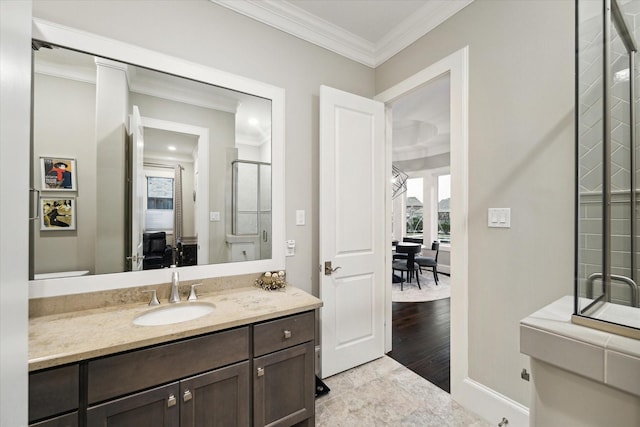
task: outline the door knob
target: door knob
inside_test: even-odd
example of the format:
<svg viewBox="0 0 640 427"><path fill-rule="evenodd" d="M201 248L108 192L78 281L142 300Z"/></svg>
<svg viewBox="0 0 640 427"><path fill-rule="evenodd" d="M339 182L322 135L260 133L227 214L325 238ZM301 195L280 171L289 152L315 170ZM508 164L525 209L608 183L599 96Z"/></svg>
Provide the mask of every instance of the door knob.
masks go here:
<svg viewBox="0 0 640 427"><path fill-rule="evenodd" d="M341 268L340 266L336 267L337 268L332 268L332 262L330 261L326 261L324 267L324 274L326 275L330 275L334 272Z"/></svg>

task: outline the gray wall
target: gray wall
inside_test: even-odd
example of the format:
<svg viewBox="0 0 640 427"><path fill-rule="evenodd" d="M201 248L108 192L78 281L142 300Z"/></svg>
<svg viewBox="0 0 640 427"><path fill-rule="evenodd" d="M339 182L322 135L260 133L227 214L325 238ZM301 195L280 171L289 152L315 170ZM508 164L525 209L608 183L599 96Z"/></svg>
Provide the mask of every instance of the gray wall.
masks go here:
<svg viewBox="0 0 640 427"><path fill-rule="evenodd" d="M376 93L381 92L462 47L469 45L469 276L469 375L473 379L527 406L529 383L521 381L519 373L529 362L519 352L519 320L562 295L571 294L573 281L574 167L573 119L574 51L574 2L569 0L545 1L519 1L475 0L472 4L376 69ZM511 229L487 229L487 211L488 207L511 207Z"/></svg>
<svg viewBox="0 0 640 427"><path fill-rule="evenodd" d="M318 251L316 242L318 237L318 101L319 85L324 84L371 98L374 94L374 71L367 67L216 5L206 0L146 2L76 1L51 1L38 0L33 5L33 16L126 42L282 87L286 90L286 126L285 130L286 184L285 192L286 238L297 241L296 256L287 258L287 276L295 285L318 294ZM307 211L307 226L295 226L295 212L298 208Z"/></svg>

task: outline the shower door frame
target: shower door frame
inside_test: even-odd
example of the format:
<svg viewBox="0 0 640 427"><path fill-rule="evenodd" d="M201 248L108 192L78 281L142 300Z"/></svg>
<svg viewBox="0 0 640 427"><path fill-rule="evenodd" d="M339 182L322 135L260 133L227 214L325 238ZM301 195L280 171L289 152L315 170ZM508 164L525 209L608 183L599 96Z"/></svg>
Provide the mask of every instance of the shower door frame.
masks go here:
<svg viewBox="0 0 640 427"><path fill-rule="evenodd" d="M611 301L611 289L612 279L622 280L632 288L632 294L637 296L635 251L636 217L635 213L636 199L636 143L635 128L636 124L635 113L635 54L637 50L636 44L616 0L603 0L603 67L602 71L603 91L603 133L602 172L603 176L602 187L602 274L593 273L586 281L587 293L592 292L592 277L602 278L602 293L584 308L580 308L579 246L580 202L579 145L579 133L580 113L579 109L580 95L578 78L576 78L576 184L575 267L574 313L571 320L575 323L635 338L640 338L640 330L628 326L589 317L606 303ZM629 141L630 159L630 256L631 278L611 274L611 157L611 68L611 24L615 26L626 49L629 61L629 95L630 137ZM579 69L578 56L580 52L579 43L579 14L576 13L576 76ZM577 13L580 0L576 0L576 11Z"/></svg>

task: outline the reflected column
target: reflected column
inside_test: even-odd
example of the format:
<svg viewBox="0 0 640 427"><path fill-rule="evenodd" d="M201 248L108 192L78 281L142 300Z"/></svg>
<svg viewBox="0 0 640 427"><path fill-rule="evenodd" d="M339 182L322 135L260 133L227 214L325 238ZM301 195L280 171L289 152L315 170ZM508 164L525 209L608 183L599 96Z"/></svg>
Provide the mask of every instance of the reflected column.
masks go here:
<svg viewBox="0 0 640 427"><path fill-rule="evenodd" d="M101 58L96 58L97 71L96 88L96 150L97 154L95 167L97 179L96 240L95 274L125 271L125 247L126 225L124 216L126 199L125 187L127 122L129 101L128 96L127 65Z"/></svg>

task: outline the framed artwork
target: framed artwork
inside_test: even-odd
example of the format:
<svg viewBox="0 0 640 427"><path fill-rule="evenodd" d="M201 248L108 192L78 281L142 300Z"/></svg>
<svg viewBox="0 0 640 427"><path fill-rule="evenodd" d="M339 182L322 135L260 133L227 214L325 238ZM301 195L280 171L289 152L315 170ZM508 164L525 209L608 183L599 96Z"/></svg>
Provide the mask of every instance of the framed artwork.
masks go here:
<svg viewBox="0 0 640 427"><path fill-rule="evenodd" d="M40 197L40 230L44 231L61 230L76 230L76 219L75 198L71 197L62 198L46 197Z"/></svg>
<svg viewBox="0 0 640 427"><path fill-rule="evenodd" d="M41 175L41 189L47 191L77 191L76 178L76 163L75 159L70 158L40 157Z"/></svg>

